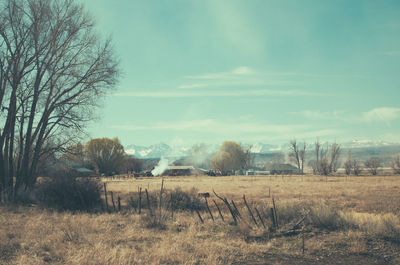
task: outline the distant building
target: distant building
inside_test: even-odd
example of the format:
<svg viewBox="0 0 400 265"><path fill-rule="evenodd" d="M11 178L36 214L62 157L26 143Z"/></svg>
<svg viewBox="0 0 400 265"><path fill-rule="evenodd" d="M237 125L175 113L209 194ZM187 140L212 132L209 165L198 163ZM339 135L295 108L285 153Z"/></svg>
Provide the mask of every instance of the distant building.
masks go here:
<svg viewBox="0 0 400 265"><path fill-rule="evenodd" d="M193 166L169 166L164 172L162 175L167 176L182 176L199 175L203 175L207 174L207 172L203 172L203 170L194 168Z"/></svg>
<svg viewBox="0 0 400 265"><path fill-rule="evenodd" d="M42 176L48 177L52 177L56 176L61 172L74 172L75 176L84 177L88 177L96 175L96 172L83 166L78 163L71 160L57 160L47 165L46 168L45 172L42 173Z"/></svg>
<svg viewBox="0 0 400 265"><path fill-rule="evenodd" d="M290 164L279 164L275 163L267 167L267 171L269 171L271 175L276 174L288 174L286 175L295 174L300 174L300 172L297 168Z"/></svg>

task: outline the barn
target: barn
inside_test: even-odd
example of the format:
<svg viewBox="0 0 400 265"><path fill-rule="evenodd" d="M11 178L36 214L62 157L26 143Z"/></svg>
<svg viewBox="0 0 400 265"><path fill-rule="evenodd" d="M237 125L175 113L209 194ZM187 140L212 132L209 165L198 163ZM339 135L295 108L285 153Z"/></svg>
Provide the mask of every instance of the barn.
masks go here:
<svg viewBox="0 0 400 265"><path fill-rule="evenodd" d="M197 169L192 166L169 166L164 172L162 175L167 176L185 176L196 175L200 175L204 174L201 170Z"/></svg>
<svg viewBox="0 0 400 265"><path fill-rule="evenodd" d="M297 168L290 164L281 164L275 163L268 167L267 170L270 171L270 174L289 174L287 175L294 174L300 174L299 170Z"/></svg>

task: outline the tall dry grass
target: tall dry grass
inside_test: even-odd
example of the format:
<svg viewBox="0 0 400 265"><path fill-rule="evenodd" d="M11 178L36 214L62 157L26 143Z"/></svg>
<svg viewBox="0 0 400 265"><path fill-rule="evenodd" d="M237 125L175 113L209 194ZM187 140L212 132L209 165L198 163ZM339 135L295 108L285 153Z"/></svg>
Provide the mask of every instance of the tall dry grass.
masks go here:
<svg viewBox="0 0 400 265"><path fill-rule="evenodd" d="M309 179L283 177L234 177L218 178L167 178L164 183L168 197L174 189L181 198L195 186L200 193L214 190L219 194L235 201L242 216L237 226L233 225L228 210L212 193L209 202L214 198L222 209L225 222L220 219L216 207L210 203L211 212L215 218L214 223L206 211L199 211L205 221L202 225L195 212L176 209L173 216L165 200L163 211L165 229L149 226L148 210L144 209L140 217L128 203L130 196L136 192L138 187L147 188L155 194L159 192L161 179L147 179L107 182L107 188L123 198L123 211L119 213L82 213L56 212L36 207L14 207L0 206L0 264L263 264L267 262L271 264L333 264L340 260L347 264L354 259L354 264L400 264L400 259L397 254L400 250L400 221L398 212L391 212L400 196L399 191L400 179L390 177L378 178L341 179L313 177ZM305 215L305 254L302 256L302 235L276 236L276 234L289 228ZM253 223L241 198L245 194L251 209L258 208L263 216L267 229ZM270 231L272 223L269 213L272 204L267 195L269 186L275 199L279 225L278 233ZM322 263L314 263L317 258Z"/></svg>

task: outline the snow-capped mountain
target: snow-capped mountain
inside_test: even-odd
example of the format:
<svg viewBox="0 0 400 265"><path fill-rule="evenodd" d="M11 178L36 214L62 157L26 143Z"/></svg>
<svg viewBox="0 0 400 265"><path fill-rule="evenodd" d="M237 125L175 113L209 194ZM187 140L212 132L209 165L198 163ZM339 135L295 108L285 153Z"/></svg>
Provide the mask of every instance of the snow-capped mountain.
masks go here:
<svg viewBox="0 0 400 265"><path fill-rule="evenodd" d="M170 145L163 143L159 143L148 146L143 146L131 144L125 146L125 152L130 155L133 155L139 158L145 159L146 158L158 158L163 157L178 158L185 157L191 154L192 146L176 145ZM396 150L400 148L400 143L391 143L382 141L362 140L353 140L350 142L340 143L342 150L357 150L366 149L366 153L370 149L381 149L385 150L388 148ZM280 152L285 153L289 150L289 143L277 144L266 144L258 142L259 143L247 144L243 146L250 146L250 151L255 154L264 154ZM207 145L207 153L213 153L217 152L219 145ZM314 143L308 143L307 150L311 152L314 150ZM321 142L321 145L325 147L333 142ZM302 145L301 140L298 144Z"/></svg>
<svg viewBox="0 0 400 265"><path fill-rule="evenodd" d="M266 144L260 143L257 143L250 145L250 149L251 153L263 153L278 152L283 150L281 145Z"/></svg>
<svg viewBox="0 0 400 265"><path fill-rule="evenodd" d="M139 158L149 158L172 157L180 157L188 155L190 151L190 148L186 147L174 147L174 148L164 143L153 144L155 145L145 146L141 146L132 144L130 145L125 146L125 152L130 155L133 155Z"/></svg>

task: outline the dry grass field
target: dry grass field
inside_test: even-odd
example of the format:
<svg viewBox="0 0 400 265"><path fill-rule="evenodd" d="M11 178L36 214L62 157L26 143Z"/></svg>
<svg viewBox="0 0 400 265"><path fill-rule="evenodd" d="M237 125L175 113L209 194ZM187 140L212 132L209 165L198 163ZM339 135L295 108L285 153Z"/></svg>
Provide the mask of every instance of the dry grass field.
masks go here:
<svg viewBox="0 0 400 265"><path fill-rule="evenodd" d="M185 192L194 188L199 192L209 192L211 196L208 200L215 222L205 210L200 212L205 223L201 223L196 212L184 211L173 213L165 208L157 220L164 225L148 225L153 223L147 209L143 209L142 214L135 213L128 202L130 197L135 198L140 187L156 194L160 192L161 178L119 179L104 179L108 190L121 197L123 209L118 213L62 213L33 206L18 207L0 206L0 264L400 264L400 177L392 176L362 177L276 176L242 176L216 177L201 176L197 177L165 177L164 186L166 191L179 187ZM234 200L242 216L238 221L238 225L234 225L228 210L213 194L213 190L230 201ZM267 229L263 227L258 219L258 225L254 224L242 199L244 193L251 209L259 208ZM277 231L273 231L269 211L272 206L272 197L274 197L279 227ZM302 233L285 233L301 218ZM222 221L214 204L213 199L220 205L225 221ZM153 209L157 214L159 209Z"/></svg>

